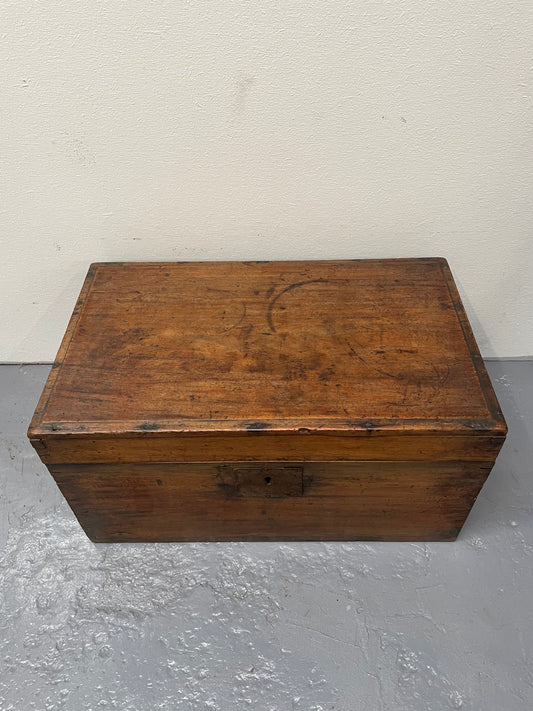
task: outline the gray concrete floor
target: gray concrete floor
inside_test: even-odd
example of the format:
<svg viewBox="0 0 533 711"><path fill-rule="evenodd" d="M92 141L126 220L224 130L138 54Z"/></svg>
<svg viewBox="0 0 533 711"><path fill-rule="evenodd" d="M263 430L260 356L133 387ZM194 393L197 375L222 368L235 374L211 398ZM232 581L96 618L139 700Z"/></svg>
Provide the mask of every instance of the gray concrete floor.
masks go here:
<svg viewBox="0 0 533 711"><path fill-rule="evenodd" d="M49 369L45 366L0 366L1 427L0 470L1 629L0 638L0 710L70 710L101 709L144 710L232 709L340 711L473 709L487 711L515 711L533 708L533 362L494 362L487 364L511 430L507 441L457 543L173 544L92 544L85 536L54 483L25 438L25 430Z"/></svg>

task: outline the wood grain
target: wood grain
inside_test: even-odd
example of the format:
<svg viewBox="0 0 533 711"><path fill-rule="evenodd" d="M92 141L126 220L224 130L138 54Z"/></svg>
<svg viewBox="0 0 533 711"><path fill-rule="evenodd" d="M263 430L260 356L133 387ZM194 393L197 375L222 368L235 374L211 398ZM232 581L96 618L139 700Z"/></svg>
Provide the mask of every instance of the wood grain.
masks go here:
<svg viewBox="0 0 533 711"><path fill-rule="evenodd" d="M70 462L89 463L184 461L189 462L246 460L313 461L372 460L377 458L389 460L424 460L428 461L481 460L493 461L504 441L504 437L489 437L472 434L454 435L423 435L407 434L377 437L373 434L345 436L338 436L326 433L301 435L295 434L286 436L267 433L256 436L252 435L196 436L179 435L155 437L150 433L145 436L113 437L92 437L58 436L45 440L38 452L45 463L66 463Z"/></svg>
<svg viewBox="0 0 533 711"><path fill-rule="evenodd" d="M74 316L29 432L31 438L43 441L63 433L86 437L151 433L246 432L261 428L274 432L306 430L379 435L384 430L429 432L439 430L448 434L472 431L504 436L505 425L446 264L442 259L382 260L250 263L137 263L93 265L81 299L83 305Z"/></svg>
<svg viewBox="0 0 533 711"><path fill-rule="evenodd" d="M119 263L92 265L28 433L89 536L96 541L217 540L454 540L505 439L506 427L446 260L428 259L291 262Z"/></svg>
<svg viewBox="0 0 533 711"><path fill-rule="evenodd" d="M267 495L236 496L226 485L219 466L215 464L180 464L54 465L51 470L60 488L89 536L98 542L197 540L454 540L491 468L486 462L457 463L397 462L331 463L300 463L304 471L304 495L270 499ZM237 468L247 466L243 462L231 464ZM277 463L270 463L275 473Z"/></svg>

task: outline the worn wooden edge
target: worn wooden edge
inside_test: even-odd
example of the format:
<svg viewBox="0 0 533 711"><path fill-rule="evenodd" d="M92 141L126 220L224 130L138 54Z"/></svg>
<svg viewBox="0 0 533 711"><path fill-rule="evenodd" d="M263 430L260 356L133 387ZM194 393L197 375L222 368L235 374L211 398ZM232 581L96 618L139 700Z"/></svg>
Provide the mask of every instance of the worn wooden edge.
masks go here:
<svg viewBox="0 0 533 711"><path fill-rule="evenodd" d="M53 422L43 423L31 433L33 437L52 438L63 436L79 439L98 437L165 437L177 434L184 436L196 437L208 435L212 437L228 437L246 434L257 436L267 436L271 434L293 436L314 435L348 437L373 435L380 436L403 434L407 436L419 436L439 434L450 436L463 435L467 432L473 435L505 435L505 429L492 419L467 419L463 418L449 419L379 419L363 421L346 418L307 418L255 420L172 420Z"/></svg>
<svg viewBox="0 0 533 711"><path fill-rule="evenodd" d="M44 421L46 407L82 313L97 270L105 267L140 266L168 267L172 265L197 264L197 261L154 262L100 262L91 264L59 350L28 430L28 436L37 450L46 449L46 441L62 436L77 438L111 437L116 438L137 436L148 437L164 437L179 434L185 436L213 436L286 434L291 435L316 434L342 436L383 436L401 433L419 436L440 433L452 436L467 433L483 435L506 436L507 427L486 370L447 260L443 257L395 258L395 262L422 262L439 264L466 341L491 418L424 418L416 419L402 418L357 420L337 417L317 418L268 419L267 423L250 419L199 420L75 421ZM343 262L384 262L384 258L369 259L295 260L278 262L287 266L299 264L305 261L315 264L331 264ZM201 264L238 264L249 265L271 262L267 261L206 261Z"/></svg>
<svg viewBox="0 0 533 711"><path fill-rule="evenodd" d="M153 471L160 466L166 469L176 468L180 470L188 471L193 467L204 467L211 471L220 466L246 467L251 465L265 468L283 465L292 466L301 466L332 467L342 469L353 466L357 469L367 468L372 466L398 468L409 466L419 470L438 469L448 470L459 467L467 470L474 469L489 473L495 464L495 458L488 460L482 459L418 460L406 459L390 460L376 459L354 460L305 460L299 461L271 460L200 460L192 462L174 461L167 460L143 462L71 462L51 463L48 468L52 474L75 472L92 474L101 471L127 471L132 473Z"/></svg>
<svg viewBox="0 0 533 711"><path fill-rule="evenodd" d="M445 258L438 258L446 284L464 336L465 341L470 353L483 394L493 422L492 428L503 435L507 434L508 428L484 363L469 320L448 262Z"/></svg>
<svg viewBox="0 0 533 711"><path fill-rule="evenodd" d="M191 260L147 261L123 261L95 262L90 265L97 268L133 266L144 267L150 266L163 268L175 265L193 265L197 264L206 265L231 264L240 264L246 266L251 266L259 264L282 264L288 266L299 265L303 263L316 264L333 264L351 262L380 263L384 261L405 262L421 262L434 263L442 261L446 262L446 259L441 257L414 257L388 258L385 257L381 258L353 258L323 259L307 260L303 259L289 260Z"/></svg>
<svg viewBox="0 0 533 711"><path fill-rule="evenodd" d="M75 306L55 359L39 400L28 429L27 434L30 440L39 435L43 428L43 420L48 402L53 391L62 364L74 335L77 325L86 303L87 297L94 279L97 270L100 265L95 263L90 265Z"/></svg>
<svg viewBox="0 0 533 711"><path fill-rule="evenodd" d="M505 437L484 436L476 437L466 434L461 437L436 435L432 437L400 436L375 439L374 437L288 437L272 435L258 438L242 437L190 437L178 435L161 439L132 437L128 438L98 437L87 439L59 436L50 440L38 440L40 446L36 447L36 440L32 441L42 461L47 465L65 463L146 462L169 461L193 462L210 461L335 461L384 460L391 461L406 460L431 461L472 460L495 461Z"/></svg>
<svg viewBox="0 0 533 711"><path fill-rule="evenodd" d="M361 535L356 537L347 535L343 536L326 537L322 534L307 533L301 536L274 536L268 537L261 535L220 536L215 538L210 536L156 537L149 539L144 537L113 535L100 535L84 531L90 541L96 544L113 544L150 543L183 543L198 542L203 543L246 542L250 543L265 542L288 543L324 542L325 541L333 543L354 542L362 543L366 542L379 543L391 542L406 543L425 543L429 542L452 543L456 541L460 533L460 528L452 527L449 531L438 535L434 534L404 535L397 534L384 536ZM78 519L81 527L84 527Z"/></svg>

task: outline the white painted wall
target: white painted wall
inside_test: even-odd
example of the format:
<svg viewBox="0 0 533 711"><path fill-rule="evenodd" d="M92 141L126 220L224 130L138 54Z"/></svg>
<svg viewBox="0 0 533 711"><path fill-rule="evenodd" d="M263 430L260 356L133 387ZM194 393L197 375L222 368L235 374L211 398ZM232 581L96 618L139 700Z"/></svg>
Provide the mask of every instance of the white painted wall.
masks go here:
<svg viewBox="0 0 533 711"><path fill-rule="evenodd" d="M281 1L89 0L4 0L0 7L0 206L2 335L0 361L52 361L89 262L108 260L342 258L381 256L445 256L450 260L484 356L533 355L532 61L533 5L530 0L331 0Z"/></svg>

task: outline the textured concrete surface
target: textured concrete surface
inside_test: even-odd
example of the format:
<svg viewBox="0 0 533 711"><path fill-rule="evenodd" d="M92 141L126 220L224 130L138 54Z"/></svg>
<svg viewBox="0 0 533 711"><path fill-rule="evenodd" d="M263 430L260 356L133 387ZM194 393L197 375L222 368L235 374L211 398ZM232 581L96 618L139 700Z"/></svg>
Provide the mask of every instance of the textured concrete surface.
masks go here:
<svg viewBox="0 0 533 711"><path fill-rule="evenodd" d="M0 636L0 710L81 711L88 709L157 710L243 709L321 711L440 711L444 709L516 711L533 708L533 481L533 362L492 362L489 368L510 427L509 439L457 543L434 544L360 543L338 544L136 544L94 545L85 537L52 480L23 436L49 367L45 366L0 367L2 430L0 494L1 595Z"/></svg>

